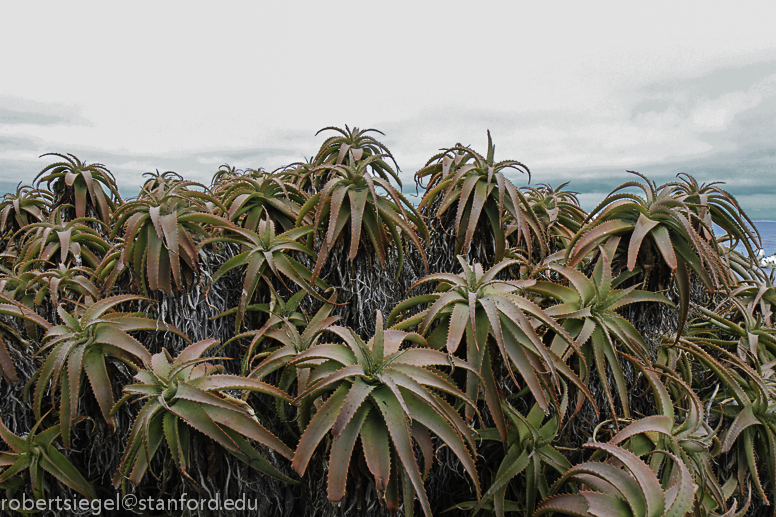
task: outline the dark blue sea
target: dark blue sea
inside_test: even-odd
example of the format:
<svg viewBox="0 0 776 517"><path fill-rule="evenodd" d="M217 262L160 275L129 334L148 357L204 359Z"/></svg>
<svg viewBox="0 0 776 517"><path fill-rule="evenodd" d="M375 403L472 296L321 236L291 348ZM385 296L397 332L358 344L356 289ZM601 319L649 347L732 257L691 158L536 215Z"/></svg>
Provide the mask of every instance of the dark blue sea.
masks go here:
<svg viewBox="0 0 776 517"><path fill-rule="evenodd" d="M759 233L762 241L762 248L766 257L776 253L776 221L754 221L755 226ZM744 251L744 247L740 245L736 248L740 251Z"/></svg>

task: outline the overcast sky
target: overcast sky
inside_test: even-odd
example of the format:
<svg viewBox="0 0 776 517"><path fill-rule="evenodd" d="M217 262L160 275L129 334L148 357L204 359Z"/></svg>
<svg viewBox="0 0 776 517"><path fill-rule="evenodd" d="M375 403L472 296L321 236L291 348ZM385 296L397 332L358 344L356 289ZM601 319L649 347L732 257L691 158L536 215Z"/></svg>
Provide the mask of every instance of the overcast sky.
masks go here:
<svg viewBox="0 0 776 517"><path fill-rule="evenodd" d="M686 171L701 181L724 181L754 219L776 220L776 38L773 31L774 9L767 3L698 2L596 3L523 2L325 2L248 3L134 2L125 10L112 3L5 4L0 38L0 192L32 180L49 161L44 152L69 152L86 161L104 163L116 176L123 193L135 194L147 170L171 170L206 184L220 165L272 169L313 155L325 137L314 133L328 125L377 128L397 159L408 192L413 173L441 148L461 142L485 153L489 128L496 144L496 159L519 159L532 170L532 183L570 183L588 209L637 169L660 183ZM514 177L519 186L528 178Z"/></svg>

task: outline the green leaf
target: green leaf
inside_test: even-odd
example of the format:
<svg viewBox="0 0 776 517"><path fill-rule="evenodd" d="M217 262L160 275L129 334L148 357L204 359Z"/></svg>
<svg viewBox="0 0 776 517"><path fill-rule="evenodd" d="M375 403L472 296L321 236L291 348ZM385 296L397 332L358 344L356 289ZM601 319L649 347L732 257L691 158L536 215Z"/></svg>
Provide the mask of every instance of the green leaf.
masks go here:
<svg viewBox="0 0 776 517"><path fill-rule="evenodd" d="M364 403L356 412L341 432L336 435L331 447L329 462L327 488L329 501L335 503L344 498L348 471L349 473L351 458L356 439L360 433L363 425L368 415L370 406Z"/></svg>
<svg viewBox="0 0 776 517"><path fill-rule="evenodd" d="M418 465L414 455L412 441L404 414L397 400L387 388L380 387L370 394L382 414L396 452L402 464L404 471L410 479L413 488L417 494L424 512L427 516L431 516L430 504L426 494ZM405 504L409 503L405 499Z"/></svg>
<svg viewBox="0 0 776 517"><path fill-rule="evenodd" d="M390 436L384 421L375 415L371 418L365 420L363 424L361 435L362 446L367 466L374 477L376 489L379 493L386 492L393 476L391 467L390 440ZM394 470L398 469L397 465Z"/></svg>
<svg viewBox="0 0 776 517"><path fill-rule="evenodd" d="M374 389L373 385L366 384L362 379L357 377L349 391L342 405L342 408L335 421L332 428L332 434L337 441L356 413L361 408L363 403L367 398L370 392Z"/></svg>
<svg viewBox="0 0 776 517"><path fill-rule="evenodd" d="M315 415L307 426L297 446L292 462L292 466L299 475L303 476L312 455L320 442L333 426L345 400L348 392L347 386L342 385L330 395L326 401L318 410Z"/></svg>

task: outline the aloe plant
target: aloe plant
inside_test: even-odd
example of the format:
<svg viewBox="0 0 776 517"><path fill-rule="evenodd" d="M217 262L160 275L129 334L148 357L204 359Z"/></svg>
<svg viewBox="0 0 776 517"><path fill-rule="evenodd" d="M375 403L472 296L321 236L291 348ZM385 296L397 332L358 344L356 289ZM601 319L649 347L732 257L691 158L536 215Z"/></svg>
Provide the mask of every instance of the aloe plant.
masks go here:
<svg viewBox="0 0 776 517"><path fill-rule="evenodd" d="M120 262L132 267L142 292L148 294L158 289L171 294L173 285L180 291L191 288L200 272L197 241L211 236L204 226L223 227L233 226L231 222L212 213L212 209L207 204L217 202L215 198L205 192L190 191L185 188L188 183L166 182L158 179L150 180L149 190L142 191L139 198L123 205L113 214L111 238L115 238L120 231L124 230L124 240Z"/></svg>
<svg viewBox="0 0 776 517"><path fill-rule="evenodd" d="M269 316L261 328L237 334L223 345L227 346L233 341L252 338L242 357L242 374L248 377L263 380L276 371L281 371L278 387L286 393L291 393L292 387L296 381L296 394L302 393L306 389L309 369L300 369L289 365L290 361L299 354L318 343L325 331L341 317L330 315L338 296L334 292L327 302L310 318L299 309L299 304L306 295L305 290L300 290L286 301L282 300L273 289L271 303L248 306L248 309L266 313ZM286 406L281 399L276 399L277 414L292 434L298 435L286 416ZM298 425L303 428L309 416L307 411L301 411L296 417ZM238 308L234 308L218 316L235 313Z"/></svg>
<svg viewBox="0 0 776 517"><path fill-rule="evenodd" d="M385 264L391 243L395 247L398 257L397 276L401 272L404 261L404 246L403 237L412 241L420 254L427 269L427 262L418 233L427 237L428 231L419 213L403 194L392 185L382 172L383 154L358 153L354 148L348 148L347 162L340 164L325 163L311 169L310 174L324 174L329 178L319 192L310 197L299 212L296 222L299 226L308 214L314 212L313 229L321 234L322 243L313 272L313 279L317 278L326 260L346 227L350 230L348 259L353 260L365 246L364 242L369 242L381 265ZM375 170L381 174L376 176Z"/></svg>
<svg viewBox="0 0 776 517"><path fill-rule="evenodd" d="M592 396L577 375L565 362L555 351L546 346L538 334L532 319L543 324L554 332L571 347L578 348L575 342L553 318L527 298L521 296L520 291L535 283L534 280L507 281L498 279L497 275L519 262L515 260L503 260L484 273L481 264L470 265L459 255L462 271L460 275L445 273L428 275L417 282L410 290L429 282L438 282L435 293L412 297L397 305L388 318L389 324L403 311L421 304L431 304L417 315L395 324L395 328L408 328L417 325L420 333L428 336L430 346L439 349L445 348L452 355L465 343L465 357L482 379L473 373L467 375L466 394L476 401L481 390L503 440L507 442L506 422L502 410L492 363L496 360L504 361L515 384L520 385L513 372L514 367L541 408L547 410L553 400L559 408L557 397L561 376L570 381L592 401ZM469 408L465 414L470 420L473 416L473 409ZM490 346L491 338L496 348ZM440 323L433 328L435 321Z"/></svg>
<svg viewBox="0 0 776 517"><path fill-rule="evenodd" d="M745 359L754 367L759 370L763 364L770 364L776 357L776 329L766 323L761 317L757 317L751 307L747 309L736 297L730 297L731 310L729 315L720 314L701 306L695 307L700 313L707 317L710 324L718 328L725 334L735 339L728 344L736 347L738 356ZM722 344L720 340L714 340L718 344Z"/></svg>
<svg viewBox="0 0 776 517"><path fill-rule="evenodd" d="M299 252L310 256L314 255L311 250L298 241L313 230L311 226L302 226L276 236L274 223L270 220L261 220L257 233L244 228L230 227L225 234L207 239L200 244L201 247L214 242L227 242L240 245L242 251L225 262L213 276L213 282L217 282L222 276L234 269L246 265L246 270L235 322L235 333L241 330L246 309L261 281L271 284L272 278L284 283L283 277L288 279L318 299L324 299L313 290L313 285L325 290L329 286L320 279L314 279L313 274L292 256L293 252Z"/></svg>
<svg viewBox="0 0 776 517"><path fill-rule="evenodd" d="M218 186L214 194L220 198L224 206L228 211L225 215L234 223L254 232L258 231L259 223L262 218L268 218L285 231L293 229L301 206L306 200L305 196L297 190L295 185L286 182L278 175L253 171L248 171L243 175L234 177Z"/></svg>
<svg viewBox="0 0 776 517"><path fill-rule="evenodd" d="M167 171L160 173L158 169L154 172L147 172L143 174L143 178L147 178L141 188L141 192L138 197L154 196L155 197L162 197L168 194L178 192L185 193L189 185L196 186L202 186L194 182L187 181L179 174L173 171Z"/></svg>
<svg viewBox="0 0 776 517"><path fill-rule="evenodd" d="M707 240L714 239L718 242L727 242L730 249L734 248L741 242L751 258L755 258L755 249L761 247L760 237L753 223L741 208L735 198L728 192L719 187L724 182L715 182L699 185L696 179L684 172L676 175L681 179L670 184L674 193L682 202L696 213L698 218L695 222L695 229ZM726 233L718 237L714 236L710 231L713 223L722 228Z"/></svg>
<svg viewBox="0 0 776 517"><path fill-rule="evenodd" d="M55 156L64 160L52 164L44 168L35 178L37 185L46 182L49 189L53 188L64 193L63 203L72 203L75 207L75 218L86 218L88 202L92 206L102 222L107 225L116 204L122 202L116 183L115 178L105 166L99 163L87 164L71 154L48 153L41 156ZM66 188L72 189L72 197L66 192Z"/></svg>
<svg viewBox="0 0 776 517"><path fill-rule="evenodd" d="M112 408L111 415L130 399L145 401L131 429L120 466L113 479L115 485L124 488L127 480L134 484L140 483L162 442L166 443L171 458L182 474L196 483L189 475L191 440L190 428L197 430L257 471L289 483L295 482L282 474L250 444L247 438L271 449L288 459L292 458L292 451L260 423L255 413L248 404L227 393L233 390L253 391L290 401L290 397L283 391L257 380L224 373L223 366L209 363L218 358L201 356L219 343L214 338L190 344L173 359L167 349L144 359L144 368L135 375L135 382L123 388L125 395Z"/></svg>
<svg viewBox="0 0 776 517"><path fill-rule="evenodd" d="M676 477L666 481L668 486L664 488L654 471L636 455L618 446L604 443L591 442L582 445L612 456L611 462L591 461L583 462L569 469L551 488L550 493L557 493L566 482L574 481L589 488L574 494L554 495L541 502L534 513L535 517L550 513L560 513L577 516L617 517L634 516L661 517L683 517L693 510L693 497L697 488L690 473L681 461L672 454L664 451L660 453L671 459L678 468Z"/></svg>
<svg viewBox="0 0 776 517"><path fill-rule="evenodd" d="M737 300L744 306L743 310L748 318L758 319L765 325L773 325L773 314L776 307L776 287L771 277L754 275L748 279L742 279L737 287L730 294L731 300Z"/></svg>
<svg viewBox="0 0 776 517"><path fill-rule="evenodd" d="M328 138L321 146L318 152L312 160L312 164L319 165L329 164L340 165L346 162L346 158L351 155L358 161L363 159L368 161L371 174L387 181L391 178L401 187L402 183L397 172L384 158L391 159L398 170L397 165L389 149L368 133L375 133L383 135L381 131L374 129L363 130L356 127L351 129L346 125L344 130L336 127L327 127L318 131L316 135L326 131L333 131L340 134ZM320 168L322 169L308 169L310 176L300 177L302 186L311 183L319 191L330 178L326 173L332 169ZM375 160L366 160L372 156L379 157Z"/></svg>
<svg viewBox="0 0 776 517"><path fill-rule="evenodd" d="M776 455L772 445L776 443L776 421L772 409L772 402L776 396L773 387L774 375L771 364L755 370L738 357L708 339L701 337L681 338L676 346L705 366L713 375L714 381L725 388L728 398L720 402L720 414L729 421L722 444L722 451L727 453L735 448L737 455L738 477L742 484L747 475L751 476L759 496L766 504L770 504L759 473L764 466L771 484L776 483Z"/></svg>
<svg viewBox="0 0 776 517"><path fill-rule="evenodd" d="M61 263L71 266L78 266L83 265L93 268L98 266L102 258L110 246L99 233L85 223L103 224L96 219L78 218L64 223L62 210L65 206L61 205L50 214L48 221L29 224L17 232L21 236L20 251L16 261L16 269L20 272L36 269L44 269L48 265L55 265Z"/></svg>
<svg viewBox="0 0 776 517"><path fill-rule="evenodd" d="M547 498L549 488L544 470L545 464L561 475L565 474L572 465L552 444L560 432L560 422L556 414L545 421L545 413L536 403L525 417L504 401L504 412L508 419L508 437L506 454L501 461L488 490L474 509L472 515L476 515L479 511L490 507L498 517L503 517L505 511L521 511L526 515L532 515L538 498ZM525 471L525 486L514 491L525 494L525 504L521 505L513 501L508 510L506 497L510 482ZM479 438L501 441L500 435L492 429L485 429L478 432Z"/></svg>
<svg viewBox="0 0 776 517"><path fill-rule="evenodd" d="M564 286L548 281L539 281L526 289L561 303L546 308L547 315L563 320L563 326L576 341L576 346L581 347L588 364L594 364L604 389L612 417L617 416L612 391L607 380L607 369L612 373L617 394L626 418L630 418L628 399L628 389L619 358L620 347L624 347L633 357L645 364L650 364L649 348L633 325L616 311L621 308L636 303L660 303L673 306L673 302L661 294L638 290L633 286L623 289L614 288L628 277L627 273L613 279L610 254L618 241L610 242L607 250L601 249L598 261L590 278L573 268L552 262L546 268L565 277L570 285ZM550 350L563 358L569 350L568 341L556 336Z"/></svg>
<svg viewBox="0 0 776 517"><path fill-rule="evenodd" d="M536 187L523 186L519 189L525 192L525 197L548 238L558 238L563 248L578 231L587 214L581 208L575 192L564 190L568 183L564 183L553 189L548 185L541 184Z"/></svg>
<svg viewBox="0 0 776 517"><path fill-rule="evenodd" d="M15 191L6 193L0 201L0 235L12 234L31 223L44 221L51 202L51 194L47 191L20 184Z"/></svg>
<svg viewBox="0 0 776 517"><path fill-rule="evenodd" d="M468 364L443 353L425 348L425 340L418 334L384 328L382 315L378 310L375 335L366 343L350 329L331 325L328 329L344 342L319 344L296 356L290 363L298 368L313 367L306 390L297 396L296 402L313 401L321 397L323 402L305 429L294 454L292 467L303 476L318 445L330 431L333 438L329 462L328 497L334 504L343 498L356 439L360 436L365 461L375 481L375 487L392 512L399 508L399 487L403 486L405 515L412 515L416 494L425 515L432 515L423 480L430 470L434 454L430 434L434 434L456 455L474 484L479 498L479 481L472 455L476 448L468 426L442 395L449 395L473 407L473 402L448 379L433 368L450 366L472 370ZM413 442L418 444L424 459L424 472L420 471L413 449ZM404 341L415 343L417 347L401 348Z"/></svg>
<svg viewBox="0 0 776 517"><path fill-rule="evenodd" d="M619 186L589 214L584 224L573 238L566 249L565 257L568 266L573 267L578 264L601 244L614 239L627 245L627 269L634 272L640 253L642 257L641 267L645 274L645 283L649 280L650 272L663 264L674 273L676 284L679 290L681 309L679 330L676 334L681 334L686 318L690 297L690 282L689 271L694 272L711 292L722 287L729 288L732 284L729 268L721 260L720 251L706 217L696 211L690 197L675 190L672 184L658 186L639 173L629 171L644 179L646 185L637 181L629 181ZM644 193L644 197L619 191L628 188L638 188ZM628 241L618 240L627 235Z"/></svg>
<svg viewBox="0 0 776 517"><path fill-rule="evenodd" d="M305 292L300 290L285 303L279 300L282 305L269 313L269 317L260 329L246 332L233 336L235 340L248 337L252 339L243 357L243 373L250 377L261 379L279 369L284 369L288 362L298 354L307 350L319 342L324 332L341 318L338 314L332 317L331 312L337 299L336 293L332 294L325 304L310 319L296 310L298 304ZM288 384L280 387L285 390L296 378L296 369L291 369L282 382ZM272 347L264 346L266 350L258 353L264 340L269 340L278 346ZM306 383L300 380L300 391L304 390ZM258 359L263 359L255 366Z"/></svg>
<svg viewBox="0 0 776 517"><path fill-rule="evenodd" d="M0 275L0 291L30 307L42 305L46 297L50 298L51 303L55 308L59 303L61 295L64 300L75 301L81 300L83 305L89 305L100 298L100 292L90 278L96 275L88 268L76 266L67 267L61 262L58 268L54 268L44 271L37 270L25 271L18 276L10 275Z"/></svg>
<svg viewBox="0 0 776 517"><path fill-rule="evenodd" d="M213 176L211 180L211 188L215 191L231 182L231 181L239 179L249 173L249 170L239 170L235 167L228 164L222 164ZM264 173L265 171L261 167L257 170L250 170L251 171L250 175L252 176L256 173Z"/></svg>
<svg viewBox="0 0 776 517"><path fill-rule="evenodd" d="M664 479L669 479L676 474L676 465L672 462L667 462L668 456L656 453L661 450L670 452L685 464L698 488L693 506L709 513L719 508L727 512L727 502L738 482L731 477L723 486L717 477L713 465L723 446L717 435L719 429L715 430L707 422L709 415L700 396L692 389L693 371L686 368L687 354L673 346L672 342L666 340L666 345L661 351L659 361L649 367L637 361L631 360L651 390L655 414L634 420L611 437L609 444L623 447L640 457L650 454L649 463L651 470L661 472ZM596 429L596 433L605 426L603 421ZM706 405L709 410L713 401L707 401Z"/></svg>
<svg viewBox="0 0 776 517"><path fill-rule="evenodd" d="M445 217L452 222L456 237L455 254L467 254L477 227L482 227L485 219L494 243L494 263L503 259L507 243L504 227L506 223L505 216L509 216L514 226L516 241L524 243L531 253L534 241L538 241L542 255L547 252L547 240L544 232L526 199L505 174L507 170L512 169L528 175L530 182L530 171L525 165L515 160L494 161L495 148L488 130L488 145L487 158L472 149L459 144L432 157L415 176L416 182L421 183L427 179L426 190L418 209L430 208L438 202L434 215L440 220ZM453 221L451 216L453 207L457 207Z"/></svg>
<svg viewBox="0 0 776 517"><path fill-rule="evenodd" d="M30 378L25 389L26 394L34 387L33 408L37 419L41 419L44 394L49 387L52 407L55 407L55 395L59 392L59 413L63 442L66 448L70 449L70 429L78 414L82 380L85 375L106 422L115 430L115 422L110 412L114 403L112 385L106 364L106 358L115 358L135 371L152 357L145 346L127 333L131 331L149 330L174 332L188 341L187 337L173 326L148 318L129 313L109 312L116 305L143 298L132 295L118 295L97 301L81 313L77 310L70 314L59 304L57 311L62 323L48 329L42 340L42 345L35 356L45 356L43 364Z"/></svg>
<svg viewBox="0 0 776 517"><path fill-rule="evenodd" d="M13 434L0 419L0 439L8 445L10 451L0 452L0 467L7 467L0 475L0 484L5 483L15 477L22 476L24 471L29 471L29 486L35 499L45 499L45 473L52 475L59 481L85 497L93 500L96 496L94 489L78 470L54 444L55 439L61 435L61 425L56 424L42 431L38 432L43 420L38 420L27 435L23 437ZM73 423L77 423L85 419L81 418Z"/></svg>

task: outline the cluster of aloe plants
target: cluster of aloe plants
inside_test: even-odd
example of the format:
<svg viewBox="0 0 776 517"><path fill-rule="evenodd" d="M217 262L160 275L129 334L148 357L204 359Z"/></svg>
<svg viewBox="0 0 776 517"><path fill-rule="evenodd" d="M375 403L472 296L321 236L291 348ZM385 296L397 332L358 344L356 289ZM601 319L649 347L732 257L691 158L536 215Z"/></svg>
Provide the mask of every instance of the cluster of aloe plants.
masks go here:
<svg viewBox="0 0 776 517"><path fill-rule="evenodd" d="M377 512L540 515L739 516L776 504L776 330L773 319L776 289L754 259L760 237L733 197L716 184L700 185L689 175L659 186L642 176L619 187L588 214L566 187L515 185L531 178L527 167L514 159L497 161L490 135L485 155L458 143L434 156L414 177L426 190L417 208L404 196L395 160L373 131L346 128L333 131L312 159L276 170L220 168L209 186L187 181L173 172L152 173L136 198L122 201L113 177L104 165L85 163L70 155L42 170L33 186L21 186L0 201L0 365L6 392L0 423L0 485L9 497L78 493L89 499L122 490L170 498L181 492L241 491L266 499L266 514L357 515ZM117 452L112 461L98 462L88 432ZM170 311L186 306L188 333L170 323ZM286 499L270 505L269 486ZM215 320L220 335L200 336Z"/></svg>

